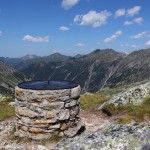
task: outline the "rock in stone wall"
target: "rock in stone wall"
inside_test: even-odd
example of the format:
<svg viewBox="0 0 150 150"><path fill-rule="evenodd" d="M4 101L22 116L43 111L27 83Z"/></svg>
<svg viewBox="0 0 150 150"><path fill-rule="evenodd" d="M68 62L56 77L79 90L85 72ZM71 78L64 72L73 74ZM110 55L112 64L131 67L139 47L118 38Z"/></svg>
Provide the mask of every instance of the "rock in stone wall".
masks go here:
<svg viewBox="0 0 150 150"><path fill-rule="evenodd" d="M76 87L71 89L53 90L36 90L22 89L18 87L15 88L15 92L16 118L17 119L16 124L17 131L16 134L21 137L26 137L37 140L40 139L46 138L50 138L52 133L55 133L71 137L75 136L80 128L85 125L84 124L81 120L79 116L80 106L79 108L80 100L80 90L81 92L80 85Z"/></svg>

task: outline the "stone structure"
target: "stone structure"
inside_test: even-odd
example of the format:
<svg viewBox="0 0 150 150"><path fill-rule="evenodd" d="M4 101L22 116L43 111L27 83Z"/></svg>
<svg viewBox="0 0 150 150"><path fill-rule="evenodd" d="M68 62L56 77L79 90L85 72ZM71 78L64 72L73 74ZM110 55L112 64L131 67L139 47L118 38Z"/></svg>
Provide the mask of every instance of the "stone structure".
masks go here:
<svg viewBox="0 0 150 150"><path fill-rule="evenodd" d="M50 138L52 134L57 134L60 136L74 137L84 126L84 124L81 120L79 116L79 112L80 110L79 106L80 100L80 91L81 89L79 85L78 86L71 88L67 89L51 90L40 90L24 89L17 86L15 89L15 93L16 117L17 121L16 122L16 135L20 136L21 137L27 137L33 139L38 140L46 138Z"/></svg>

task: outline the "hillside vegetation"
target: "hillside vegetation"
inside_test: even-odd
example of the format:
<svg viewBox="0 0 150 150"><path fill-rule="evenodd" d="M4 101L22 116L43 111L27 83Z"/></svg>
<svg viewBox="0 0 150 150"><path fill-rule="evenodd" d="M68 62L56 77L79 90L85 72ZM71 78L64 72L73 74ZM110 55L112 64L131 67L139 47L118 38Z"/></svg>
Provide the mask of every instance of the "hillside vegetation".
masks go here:
<svg viewBox="0 0 150 150"><path fill-rule="evenodd" d="M101 109L102 114L103 113L111 119L112 118L114 118L117 122L122 123L129 123L133 121L139 122L148 121L150 120L150 95L143 100L142 104L138 105L133 105L132 103L125 105L121 105L115 106L113 103L109 104L108 104ZM89 93L81 95L81 100L80 105L83 110L86 109L91 109L97 111L99 106L101 105L112 97L112 95L117 93L117 91L121 92L121 90L124 91L124 88L115 88L113 89L108 90L101 92L95 93L93 94Z"/></svg>
<svg viewBox="0 0 150 150"><path fill-rule="evenodd" d="M113 116L123 114L122 116L118 118L118 122L121 123L129 123L134 120L134 121L139 122L146 121L150 120L150 97L149 97L145 98L145 99L141 105L138 105L136 106L132 104L130 104L123 106L115 106L114 104L110 104L106 106L102 109L103 113L107 114L109 116Z"/></svg>

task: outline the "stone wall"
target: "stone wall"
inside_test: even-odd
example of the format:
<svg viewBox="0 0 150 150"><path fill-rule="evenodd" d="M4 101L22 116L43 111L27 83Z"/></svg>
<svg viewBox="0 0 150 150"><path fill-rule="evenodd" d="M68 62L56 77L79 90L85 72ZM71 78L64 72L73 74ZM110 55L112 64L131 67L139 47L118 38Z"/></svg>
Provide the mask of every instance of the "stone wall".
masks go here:
<svg viewBox="0 0 150 150"><path fill-rule="evenodd" d="M53 133L62 136L72 137L76 135L78 132L84 125L79 116L80 106L79 108L80 100L80 93L81 89L79 85L76 87L71 89L53 90L32 90L24 89L17 87L15 89L15 94L16 100L15 98L16 112L16 130L17 128L16 134L21 137L27 137L33 139L38 140L46 138L50 138Z"/></svg>

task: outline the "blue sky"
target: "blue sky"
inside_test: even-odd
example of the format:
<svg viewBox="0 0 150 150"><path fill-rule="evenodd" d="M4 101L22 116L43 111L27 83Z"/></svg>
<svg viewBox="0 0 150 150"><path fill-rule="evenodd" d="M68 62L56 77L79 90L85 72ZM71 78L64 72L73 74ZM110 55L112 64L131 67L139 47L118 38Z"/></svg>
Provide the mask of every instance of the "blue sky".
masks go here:
<svg viewBox="0 0 150 150"><path fill-rule="evenodd" d="M112 48L118 51L129 52L139 49L150 47L150 16L149 18L150 10L150 0L0 0L0 56L11 57L20 57L29 54L33 54L42 56L49 55L55 52L59 52L66 55L86 54L96 49Z"/></svg>

